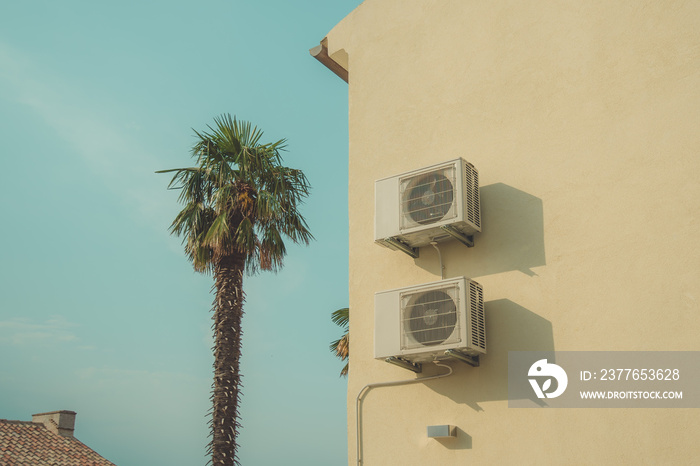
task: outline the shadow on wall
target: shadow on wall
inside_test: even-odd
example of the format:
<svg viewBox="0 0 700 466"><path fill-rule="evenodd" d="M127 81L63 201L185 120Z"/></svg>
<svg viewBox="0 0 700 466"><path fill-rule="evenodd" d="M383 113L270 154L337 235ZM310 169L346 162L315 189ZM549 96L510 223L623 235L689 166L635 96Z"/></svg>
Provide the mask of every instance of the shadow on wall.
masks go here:
<svg viewBox="0 0 700 466"><path fill-rule="evenodd" d="M451 438L438 438L434 439L441 444L446 448L451 450L464 449L472 449L472 437L466 432L459 427L455 427L455 437Z"/></svg>
<svg viewBox="0 0 700 466"><path fill-rule="evenodd" d="M479 402L508 400L508 351L533 351L554 352L553 332L551 322L507 299L485 302L485 312L487 335L487 354L481 356L481 366L476 368L456 361L450 363L454 370L454 374L448 378L425 382L426 386L458 403L466 404L478 411L482 411Z"/></svg>
<svg viewBox="0 0 700 466"><path fill-rule="evenodd" d="M543 204L541 199L502 183L497 183L480 188L482 232L475 235L475 247L467 248L456 240L439 244L442 255L446 277L463 276L471 278L516 270L531 275L535 275L531 268L545 265L543 214ZM439 275L439 267L437 263L437 252L428 246L421 248L420 257L415 260L416 265Z"/></svg>

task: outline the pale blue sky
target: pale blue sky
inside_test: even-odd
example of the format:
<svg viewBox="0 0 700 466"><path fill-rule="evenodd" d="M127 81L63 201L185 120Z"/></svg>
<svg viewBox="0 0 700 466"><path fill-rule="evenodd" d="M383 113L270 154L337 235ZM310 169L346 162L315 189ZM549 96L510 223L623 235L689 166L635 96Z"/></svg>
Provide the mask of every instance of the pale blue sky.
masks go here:
<svg viewBox="0 0 700 466"><path fill-rule="evenodd" d="M30 420L32 413L65 409L77 411L76 437L119 466L204 465L212 363L210 330L211 278L194 273L177 239L166 231L179 208L174 191L167 191L168 176L153 174L156 170L189 165L192 128L203 129L217 115L227 111L264 129L267 141L288 138L287 166L304 169L314 188L303 211L317 240L308 247L290 247L283 272L247 278L244 332L242 427L240 457L244 465L346 465L346 382L337 375L342 366L326 348L342 331L329 320L330 312L347 304L347 85L311 57L308 51L361 0L287 2L283 0L132 1L28 0L0 5L0 128L3 144L0 177L0 239L4 247L0 268L0 418Z"/></svg>

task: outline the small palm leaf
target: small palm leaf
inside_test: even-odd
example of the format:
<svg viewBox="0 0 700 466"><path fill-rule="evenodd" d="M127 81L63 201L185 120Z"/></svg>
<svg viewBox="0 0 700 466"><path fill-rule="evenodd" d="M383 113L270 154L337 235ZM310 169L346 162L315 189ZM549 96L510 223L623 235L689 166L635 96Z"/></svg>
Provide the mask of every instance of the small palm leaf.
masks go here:
<svg viewBox="0 0 700 466"><path fill-rule="evenodd" d="M349 359L349 308L342 308L333 312L330 319L337 325L344 328L345 332L341 338L332 342L329 346L330 351L337 357L343 360ZM347 376L349 368L349 361L341 371L340 376Z"/></svg>
<svg viewBox="0 0 700 466"><path fill-rule="evenodd" d="M349 308L343 308L337 310L333 312L331 316L331 320L337 325L343 327L347 327L349 323Z"/></svg>

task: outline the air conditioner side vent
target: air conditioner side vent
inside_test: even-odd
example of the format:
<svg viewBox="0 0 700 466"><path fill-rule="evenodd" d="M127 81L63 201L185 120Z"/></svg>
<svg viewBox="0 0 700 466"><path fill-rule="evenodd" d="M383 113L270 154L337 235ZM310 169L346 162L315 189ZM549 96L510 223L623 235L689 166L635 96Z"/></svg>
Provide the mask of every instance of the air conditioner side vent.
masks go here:
<svg viewBox="0 0 700 466"><path fill-rule="evenodd" d="M477 282L469 281L470 295L471 330L471 342L472 346L477 347L485 351L486 347L485 328L485 321L483 297L483 289Z"/></svg>
<svg viewBox="0 0 700 466"><path fill-rule="evenodd" d="M479 188L478 171L470 163L465 163L465 196L467 215L467 220L479 229L481 228L480 219L480 209Z"/></svg>

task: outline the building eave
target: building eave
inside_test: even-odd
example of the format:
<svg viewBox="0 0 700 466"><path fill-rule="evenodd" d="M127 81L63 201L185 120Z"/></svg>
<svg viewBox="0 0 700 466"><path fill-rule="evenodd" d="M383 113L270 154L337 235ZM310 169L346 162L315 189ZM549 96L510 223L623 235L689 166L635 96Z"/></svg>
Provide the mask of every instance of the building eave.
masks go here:
<svg viewBox="0 0 700 466"><path fill-rule="evenodd" d="M327 40L325 37L319 45L309 50L310 54L335 74L349 84L349 71L343 67L330 57L328 53Z"/></svg>

